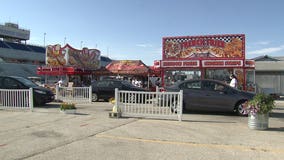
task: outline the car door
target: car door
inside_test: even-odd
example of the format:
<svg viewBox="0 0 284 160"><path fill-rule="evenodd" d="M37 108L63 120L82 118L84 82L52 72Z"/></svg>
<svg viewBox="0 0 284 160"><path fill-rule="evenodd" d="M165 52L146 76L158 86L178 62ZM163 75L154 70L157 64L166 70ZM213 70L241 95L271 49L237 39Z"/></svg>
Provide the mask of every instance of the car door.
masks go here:
<svg viewBox="0 0 284 160"><path fill-rule="evenodd" d="M121 83L119 81L111 80L109 81L108 81L107 85L104 90L105 97L106 99L113 98L115 95L115 88L116 88L120 89Z"/></svg>
<svg viewBox="0 0 284 160"><path fill-rule="evenodd" d="M104 99L108 97L106 96L108 96L110 91L108 90L110 90L109 87L109 81L99 81L98 83L97 81L96 87L96 91L99 97Z"/></svg>
<svg viewBox="0 0 284 160"><path fill-rule="evenodd" d="M201 86L201 81L197 80L198 81L186 81L179 86L180 89L183 90L183 100L185 104L184 104L185 109L192 110L199 110L202 105L201 104L202 93Z"/></svg>
<svg viewBox="0 0 284 160"><path fill-rule="evenodd" d="M27 89L27 87L26 87L21 83L18 81L14 79L9 77L5 77L4 79L3 77L2 84L5 89Z"/></svg>
<svg viewBox="0 0 284 160"><path fill-rule="evenodd" d="M214 81L203 81L202 86L202 90L204 91L203 102L202 104L204 109L206 110L213 111L227 111L232 110L233 104L235 102L234 97L231 93L227 91L227 86L221 83Z"/></svg>

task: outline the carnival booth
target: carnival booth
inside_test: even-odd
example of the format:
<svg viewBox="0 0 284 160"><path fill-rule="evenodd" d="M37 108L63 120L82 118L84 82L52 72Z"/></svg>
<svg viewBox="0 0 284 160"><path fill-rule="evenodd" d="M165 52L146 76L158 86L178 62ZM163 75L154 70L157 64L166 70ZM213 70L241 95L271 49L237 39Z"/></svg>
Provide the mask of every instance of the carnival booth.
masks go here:
<svg viewBox="0 0 284 160"><path fill-rule="evenodd" d="M104 68L113 76L117 79L120 79L128 81L134 84L136 86L139 81L139 87L148 88L148 80L149 72L150 70L148 66L144 64L141 60L115 60L113 61Z"/></svg>
<svg viewBox="0 0 284 160"><path fill-rule="evenodd" d="M84 48L81 50L76 49L72 48L69 44L67 44L63 47L62 47L58 44L56 45L51 45L47 46L46 51L46 65L44 66L39 66L37 69L37 74L41 75L45 75L47 78L51 78L53 76L57 77L57 79L59 79L58 77L64 77L64 79L68 82L71 80L78 81L76 82L80 83L84 80L89 82L93 71L99 68L100 68L100 51L96 49L92 49ZM88 76L86 77L83 76Z"/></svg>
<svg viewBox="0 0 284 160"><path fill-rule="evenodd" d="M141 60L117 60L113 61L109 64L106 67L107 70L116 75L125 76L142 76L147 77L147 76L149 72L149 67L144 64Z"/></svg>
<svg viewBox="0 0 284 160"><path fill-rule="evenodd" d="M168 86L177 81L181 81L191 79L214 79L229 82L229 74L234 74L237 76L239 84L239 89L251 91L255 91L255 82L254 61L245 59L245 34L232 34L228 35L218 35L196 36L170 37L163 37L163 51L161 63L161 74L163 86Z"/></svg>

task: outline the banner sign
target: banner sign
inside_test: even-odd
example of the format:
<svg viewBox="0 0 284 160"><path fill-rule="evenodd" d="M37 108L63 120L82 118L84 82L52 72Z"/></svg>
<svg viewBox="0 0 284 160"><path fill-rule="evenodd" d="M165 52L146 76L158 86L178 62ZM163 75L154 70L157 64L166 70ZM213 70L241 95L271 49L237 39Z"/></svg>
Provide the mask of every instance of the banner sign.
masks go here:
<svg viewBox="0 0 284 160"><path fill-rule="evenodd" d="M186 59L241 59L245 59L245 34L239 34L237 35L220 35L200 36L196 36L174 37L167 37L163 38L163 60Z"/></svg>
<svg viewBox="0 0 284 160"><path fill-rule="evenodd" d="M189 61L162 61L161 66L164 67L198 67L200 66L199 61L200 60L193 60Z"/></svg>
<svg viewBox="0 0 284 160"><path fill-rule="evenodd" d="M170 68L177 67L175 68L184 67L188 67L192 68L201 67L202 64L202 67L212 68L225 67L243 67L243 61L241 60L189 60L187 61L161 61L161 66L164 68Z"/></svg>
<svg viewBox="0 0 284 160"><path fill-rule="evenodd" d="M56 45L51 45L47 46L46 51L46 62L47 66L55 67L64 66L68 66L80 68L91 69L96 69L100 68L100 51L96 49L92 49L84 48L80 50L75 49L68 45L68 44L61 48L62 47L58 44Z"/></svg>
<svg viewBox="0 0 284 160"><path fill-rule="evenodd" d="M205 67L243 67L243 61L241 60L203 60L202 62L202 66Z"/></svg>
<svg viewBox="0 0 284 160"><path fill-rule="evenodd" d="M245 63L245 67L249 67L254 68L255 66L255 61L253 60L246 60Z"/></svg>

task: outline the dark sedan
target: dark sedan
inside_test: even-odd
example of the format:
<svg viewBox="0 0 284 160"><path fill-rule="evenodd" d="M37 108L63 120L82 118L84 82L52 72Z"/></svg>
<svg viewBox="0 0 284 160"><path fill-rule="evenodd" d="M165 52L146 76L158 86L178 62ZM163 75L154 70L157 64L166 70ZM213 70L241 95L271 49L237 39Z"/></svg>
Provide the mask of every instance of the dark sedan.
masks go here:
<svg viewBox="0 0 284 160"><path fill-rule="evenodd" d="M186 81L178 82L171 86L164 88L168 91L178 91L183 90L183 108L186 110L210 111L235 112L239 115L246 115L245 106L245 102L253 98L254 94L249 92L242 91L235 89L224 83L220 81L214 80L188 80Z"/></svg>
<svg viewBox="0 0 284 160"><path fill-rule="evenodd" d="M12 76L0 76L0 88L3 89L27 89L32 88L34 97L33 96L34 101L34 105L37 106L43 105L45 104L53 101L55 97L52 91L46 88L38 86L38 85L34 83L30 80L22 77Z"/></svg>
<svg viewBox="0 0 284 160"><path fill-rule="evenodd" d="M107 101L111 98L114 98L115 94L115 88L118 88L119 90L138 91L146 91L145 89L132 85L130 82L122 80L112 79L105 79L107 80L94 81L96 82L92 83L92 101L97 101L100 99Z"/></svg>

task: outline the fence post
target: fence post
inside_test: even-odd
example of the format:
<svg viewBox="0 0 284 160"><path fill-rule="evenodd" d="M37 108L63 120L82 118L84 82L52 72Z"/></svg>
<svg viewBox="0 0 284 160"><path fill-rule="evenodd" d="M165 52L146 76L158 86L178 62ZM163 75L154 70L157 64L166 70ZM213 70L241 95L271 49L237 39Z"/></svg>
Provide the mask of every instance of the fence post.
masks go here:
<svg viewBox="0 0 284 160"><path fill-rule="evenodd" d="M118 88L115 88L115 106L117 107L117 111L119 111L118 100L119 102L118 96L119 98L118 93Z"/></svg>
<svg viewBox="0 0 284 160"><path fill-rule="evenodd" d="M160 105L159 102L160 95L159 92L159 88L160 87L156 86L156 95L155 93L156 96L154 104L155 102L155 106L159 106Z"/></svg>
<svg viewBox="0 0 284 160"><path fill-rule="evenodd" d="M179 97L179 103L178 101L180 109L179 110L177 113L178 113L178 120L181 121L182 121L183 107L183 90L180 90L179 95L180 99Z"/></svg>
<svg viewBox="0 0 284 160"><path fill-rule="evenodd" d="M33 88L29 88L29 106L31 111L33 111L34 104L33 97Z"/></svg>
<svg viewBox="0 0 284 160"><path fill-rule="evenodd" d="M59 87L60 86L56 85L56 89L55 100L58 100L59 94Z"/></svg>
<svg viewBox="0 0 284 160"><path fill-rule="evenodd" d="M91 104L92 100L92 86L90 86L89 89L89 101Z"/></svg>

